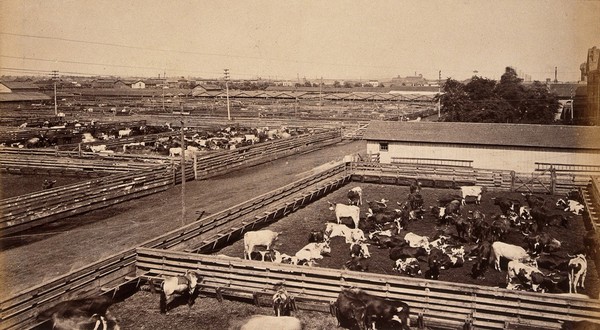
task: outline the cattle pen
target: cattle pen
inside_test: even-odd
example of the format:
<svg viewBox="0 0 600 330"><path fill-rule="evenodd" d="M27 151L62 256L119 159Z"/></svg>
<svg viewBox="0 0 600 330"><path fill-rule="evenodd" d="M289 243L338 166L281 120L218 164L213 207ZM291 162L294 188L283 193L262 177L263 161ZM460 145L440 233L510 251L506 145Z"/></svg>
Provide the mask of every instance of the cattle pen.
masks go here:
<svg viewBox="0 0 600 330"><path fill-rule="evenodd" d="M160 275L178 274L190 268L201 272L207 279L201 289L207 293L249 298L262 294L270 294L269 289L275 281L283 281L290 286L290 292L298 297L301 307L326 310L342 287L355 285L381 296L407 301L412 306L412 319L422 315L426 320L457 328L469 317L477 328L560 328L560 321L587 320L600 321L600 304L597 300L564 296L560 297L536 293L516 292L499 288L485 288L462 284L344 271L265 263L202 255L194 252L208 253L239 238L244 232L273 222L354 181L370 181L403 185L417 177L426 185L449 187L469 182L497 190L526 189L541 189L547 193L544 182L524 187L499 181L493 171L482 171L477 175L463 173L451 168L424 166L415 167L405 173L398 169L371 163L342 163L327 170L307 177L141 244L138 248L119 253L2 300L0 312L3 328L9 329L36 327L35 314L59 301L77 297L101 294L117 294L134 289L144 280L153 279ZM570 188L595 189L588 179L572 173ZM250 274L258 280L247 279Z"/></svg>

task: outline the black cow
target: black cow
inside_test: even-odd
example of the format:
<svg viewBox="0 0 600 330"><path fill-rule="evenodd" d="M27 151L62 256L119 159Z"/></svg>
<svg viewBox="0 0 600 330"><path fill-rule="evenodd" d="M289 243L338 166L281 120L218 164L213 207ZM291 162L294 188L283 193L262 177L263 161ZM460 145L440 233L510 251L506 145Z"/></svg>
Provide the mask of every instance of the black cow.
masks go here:
<svg viewBox="0 0 600 330"><path fill-rule="evenodd" d="M531 193L526 193L528 194L521 194L525 196L526 201L530 208L540 207L540 208L544 206L546 201L545 200L544 198L537 196L532 195Z"/></svg>
<svg viewBox="0 0 600 330"><path fill-rule="evenodd" d="M472 229L472 225L470 221L461 216L455 218L454 223L456 229L457 235L457 237L463 241L468 241L471 239Z"/></svg>
<svg viewBox="0 0 600 330"><path fill-rule="evenodd" d="M487 241L482 241L476 248L471 251L471 255L476 255L477 259L472 268L471 273L472 278L476 279L481 278L485 278L485 273L490 263L490 257L492 249L491 247L491 243Z"/></svg>
<svg viewBox="0 0 600 330"><path fill-rule="evenodd" d="M308 240L311 244L313 242L317 243L321 243L325 241L325 238L323 230L314 230L310 232Z"/></svg>
<svg viewBox="0 0 600 330"><path fill-rule="evenodd" d="M517 212L519 211L520 203L518 200L502 197L495 197L497 198L492 198L494 201L494 205L498 205L500 209L502 214L507 215L509 211Z"/></svg>
<svg viewBox="0 0 600 330"><path fill-rule="evenodd" d="M554 252L558 250L561 246L561 242L553 238L547 233L542 233L535 236L526 236L525 241L530 252L534 255L538 255L544 252Z"/></svg>
<svg viewBox="0 0 600 330"><path fill-rule="evenodd" d="M448 194L442 196L438 199L437 200L438 206L443 207L441 206L445 206L449 203L453 201L457 201L460 203L461 199L462 201L462 196L454 194Z"/></svg>
<svg viewBox="0 0 600 330"><path fill-rule="evenodd" d="M542 231L546 226L554 226L568 228L569 226L569 219L565 215L561 214L553 214L546 209L542 207L536 207L531 209L530 213L533 220L536 223L538 231Z"/></svg>
<svg viewBox="0 0 600 330"><path fill-rule="evenodd" d="M369 263L368 258L361 257L357 256L353 257L344 264L343 269L345 269L355 271L361 271L363 272L368 271L369 267Z"/></svg>
<svg viewBox="0 0 600 330"><path fill-rule="evenodd" d="M350 329L357 329L364 330L367 328L365 322L367 308L364 302L353 295L348 293L348 290L342 290L333 306L332 314L336 317L339 326Z"/></svg>
<svg viewBox="0 0 600 330"><path fill-rule="evenodd" d="M390 249L389 258L395 261L399 259L414 258L418 258L422 256L427 256L428 254L427 250L422 247L415 248L407 246L401 246Z"/></svg>
<svg viewBox="0 0 600 330"><path fill-rule="evenodd" d="M40 313L37 317L38 321L52 320L53 325L53 329L89 328L92 329L100 326L104 329L119 329L116 319L112 316L108 310L112 303L112 299L107 296L100 296L98 297L86 298L74 300L63 301L48 309Z"/></svg>
<svg viewBox="0 0 600 330"><path fill-rule="evenodd" d="M535 259L539 268L546 269L552 271L566 271L568 268L568 264L570 260L569 256L552 253L550 254L543 254Z"/></svg>
<svg viewBox="0 0 600 330"><path fill-rule="evenodd" d="M343 289L340 295L345 295L354 301L362 301L366 307L365 316L365 323L366 327L389 329L398 327L396 322L401 323L402 329L410 329L409 306L405 303L398 301L389 301L367 293L360 289L356 288L352 288L350 289Z"/></svg>

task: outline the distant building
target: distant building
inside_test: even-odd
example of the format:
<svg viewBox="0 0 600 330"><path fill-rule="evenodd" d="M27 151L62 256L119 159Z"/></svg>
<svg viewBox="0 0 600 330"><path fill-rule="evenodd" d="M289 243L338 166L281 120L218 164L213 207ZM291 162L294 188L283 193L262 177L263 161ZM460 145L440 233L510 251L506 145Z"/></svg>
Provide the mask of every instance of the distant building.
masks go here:
<svg viewBox="0 0 600 330"><path fill-rule="evenodd" d="M192 91L192 96L196 96L202 93L209 92L217 92L222 91L222 88L216 85L206 84L202 84L195 86Z"/></svg>
<svg viewBox="0 0 600 330"><path fill-rule="evenodd" d="M146 86L146 88L161 88L165 85L165 81L166 80L158 78L160 79L148 79L144 81Z"/></svg>
<svg viewBox="0 0 600 330"><path fill-rule="evenodd" d="M37 103L39 102L51 100L51 97L43 93L39 92L39 87L28 82L23 82L7 81L5 82L0 82L0 104L4 105L25 104L33 102Z"/></svg>
<svg viewBox="0 0 600 330"><path fill-rule="evenodd" d="M369 84L373 87L379 87L380 83L379 81L375 80L369 80L368 84Z"/></svg>
<svg viewBox="0 0 600 330"><path fill-rule="evenodd" d="M588 50L587 59L580 67L582 76L582 80L587 80L587 109L590 116L595 118L596 125L600 124L600 49L594 46Z"/></svg>
<svg viewBox="0 0 600 330"><path fill-rule="evenodd" d="M130 88L130 85L127 85L124 81L117 79L96 79L91 82L91 87L94 88L110 88L114 89L115 88Z"/></svg>
<svg viewBox="0 0 600 330"><path fill-rule="evenodd" d="M146 86L145 82L141 80L137 80L131 84L131 88L136 89L145 89L146 87Z"/></svg>
<svg viewBox="0 0 600 330"><path fill-rule="evenodd" d="M428 81L424 78L423 78L422 74L415 76L400 77L400 76L394 78L393 77L390 83L394 86L424 86L428 85Z"/></svg>

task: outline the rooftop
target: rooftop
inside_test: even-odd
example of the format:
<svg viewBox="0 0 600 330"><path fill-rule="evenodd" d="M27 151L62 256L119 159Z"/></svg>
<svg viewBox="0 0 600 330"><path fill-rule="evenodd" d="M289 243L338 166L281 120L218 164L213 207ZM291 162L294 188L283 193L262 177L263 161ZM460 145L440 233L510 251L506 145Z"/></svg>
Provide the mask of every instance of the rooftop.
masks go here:
<svg viewBox="0 0 600 330"><path fill-rule="evenodd" d="M369 140L408 142L441 143L481 145L538 147L600 150L600 127L592 126L537 125L521 124L473 123L443 122L408 122L372 121L365 132L364 139Z"/></svg>

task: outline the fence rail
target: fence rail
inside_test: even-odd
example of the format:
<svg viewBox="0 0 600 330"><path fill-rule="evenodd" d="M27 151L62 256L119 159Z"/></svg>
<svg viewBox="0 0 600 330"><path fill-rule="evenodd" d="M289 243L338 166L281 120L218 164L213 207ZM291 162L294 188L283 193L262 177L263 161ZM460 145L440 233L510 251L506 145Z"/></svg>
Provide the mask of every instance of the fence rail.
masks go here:
<svg viewBox="0 0 600 330"><path fill-rule="evenodd" d="M290 293L298 300L308 299L312 301L319 301L326 305L335 300L342 287L356 286L376 295L390 299L403 301L409 304L413 317L422 312L426 322L441 322L461 326L468 316L472 317L474 326L483 329L504 329L508 327L532 327L548 329L560 329L560 321L588 320L600 322L600 302L596 300L525 292L518 292L497 288L480 287L475 285L436 281L379 274L375 275L358 272L258 262L229 257L221 257L155 249L139 248L136 251L136 267L138 276L156 276L181 274L188 269L197 271L204 278L200 286L235 296L247 297L255 293L272 293L273 284L283 282Z"/></svg>
<svg viewBox="0 0 600 330"><path fill-rule="evenodd" d="M36 313L45 310L60 301L94 295L109 290L116 290L121 286L135 280L135 249L129 249L41 284L0 301L0 321L4 329L19 329L35 327L38 323L35 319ZM234 206L218 213L142 243L141 247L167 249L183 249L194 246L198 242L203 242L212 237L221 237L216 233L229 231L236 223L242 224L241 220L244 216L261 213L271 221L283 215L278 209L277 205L285 205L288 199L281 196L290 196L289 201L293 201L295 195L323 186L325 182L336 178L345 173L345 167L340 165L297 181L275 190ZM271 210L265 215L265 210ZM292 212L295 208L288 208ZM256 222L261 220L254 218ZM334 179L333 184L338 181Z"/></svg>

